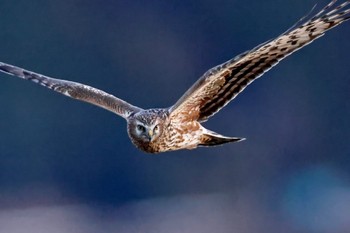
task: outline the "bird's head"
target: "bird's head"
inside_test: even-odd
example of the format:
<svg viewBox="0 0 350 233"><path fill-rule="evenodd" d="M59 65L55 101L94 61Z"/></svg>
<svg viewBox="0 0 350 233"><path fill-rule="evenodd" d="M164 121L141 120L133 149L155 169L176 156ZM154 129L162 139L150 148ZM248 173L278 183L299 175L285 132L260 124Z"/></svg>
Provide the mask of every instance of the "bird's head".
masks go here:
<svg viewBox="0 0 350 233"><path fill-rule="evenodd" d="M128 123L128 131L129 135L134 143L137 144L141 143L142 144L147 145L155 141L162 135L164 127L166 126L166 118L162 111L156 109L141 111L135 114L129 118Z"/></svg>

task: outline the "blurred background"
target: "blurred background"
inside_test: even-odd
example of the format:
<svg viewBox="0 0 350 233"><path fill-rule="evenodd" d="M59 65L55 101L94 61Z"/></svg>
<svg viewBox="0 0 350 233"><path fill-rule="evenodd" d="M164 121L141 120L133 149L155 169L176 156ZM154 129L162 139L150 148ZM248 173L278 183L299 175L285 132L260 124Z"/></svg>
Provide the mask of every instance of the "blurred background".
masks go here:
<svg viewBox="0 0 350 233"><path fill-rule="evenodd" d="M217 147L178 151L156 155L145 154L134 147L128 137L124 120L102 109L70 99L34 84L0 73L0 232L116 232L120 233L147 232L221 232L225 233L278 232L290 233L317 232L350 232L350 79L349 75L350 45L350 21L331 31L325 36L288 58L246 89L239 97L207 122L206 127L222 134L248 138L244 142ZM167 1L73 0L69 1L49 0L1 0L0 60L53 77L84 83L104 90L143 108L170 106L207 70L285 31L318 3L317 10L327 4L329 0L253 0L248 2L235 0L204 1Z"/></svg>

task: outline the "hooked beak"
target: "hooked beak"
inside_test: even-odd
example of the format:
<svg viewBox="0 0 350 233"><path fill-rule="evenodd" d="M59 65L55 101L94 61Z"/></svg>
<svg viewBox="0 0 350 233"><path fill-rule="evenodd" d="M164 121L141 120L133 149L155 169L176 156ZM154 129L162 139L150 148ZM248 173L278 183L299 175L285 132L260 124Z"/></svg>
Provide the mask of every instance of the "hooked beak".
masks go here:
<svg viewBox="0 0 350 233"><path fill-rule="evenodd" d="M148 138L151 143L153 141L153 137L154 133L153 130L149 130L148 133Z"/></svg>

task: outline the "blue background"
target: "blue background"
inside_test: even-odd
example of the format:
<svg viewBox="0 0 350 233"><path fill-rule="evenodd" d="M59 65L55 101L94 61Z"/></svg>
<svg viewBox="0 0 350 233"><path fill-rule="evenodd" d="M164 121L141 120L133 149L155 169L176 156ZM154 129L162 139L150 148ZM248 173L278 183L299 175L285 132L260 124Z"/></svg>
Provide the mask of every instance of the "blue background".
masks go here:
<svg viewBox="0 0 350 233"><path fill-rule="evenodd" d="M34 84L0 73L0 232L288 232L345 232L350 230L350 76L350 42L350 22L329 31L325 36L286 59L246 89L242 94L206 123L206 127L222 134L248 138L244 142L217 147L178 151L156 155L145 154L134 147L127 136L125 121L120 117L91 105L70 99ZM248 2L234 0L204 1L115 1L1 0L0 60L49 76L83 83L96 87L143 108L171 106L205 71L285 31L310 10L317 0L253 0ZM318 1L318 10L329 1Z"/></svg>

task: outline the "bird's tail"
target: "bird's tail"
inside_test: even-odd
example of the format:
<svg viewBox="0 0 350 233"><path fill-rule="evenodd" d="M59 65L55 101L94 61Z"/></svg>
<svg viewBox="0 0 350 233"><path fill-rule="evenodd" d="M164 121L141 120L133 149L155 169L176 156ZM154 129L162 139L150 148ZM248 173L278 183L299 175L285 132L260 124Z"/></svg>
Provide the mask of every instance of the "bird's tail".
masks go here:
<svg viewBox="0 0 350 233"><path fill-rule="evenodd" d="M245 138L231 137L227 137L216 133L208 130L205 134L202 135L201 142L199 145L200 146L215 146L227 143L234 142L238 142L244 140L245 140Z"/></svg>

